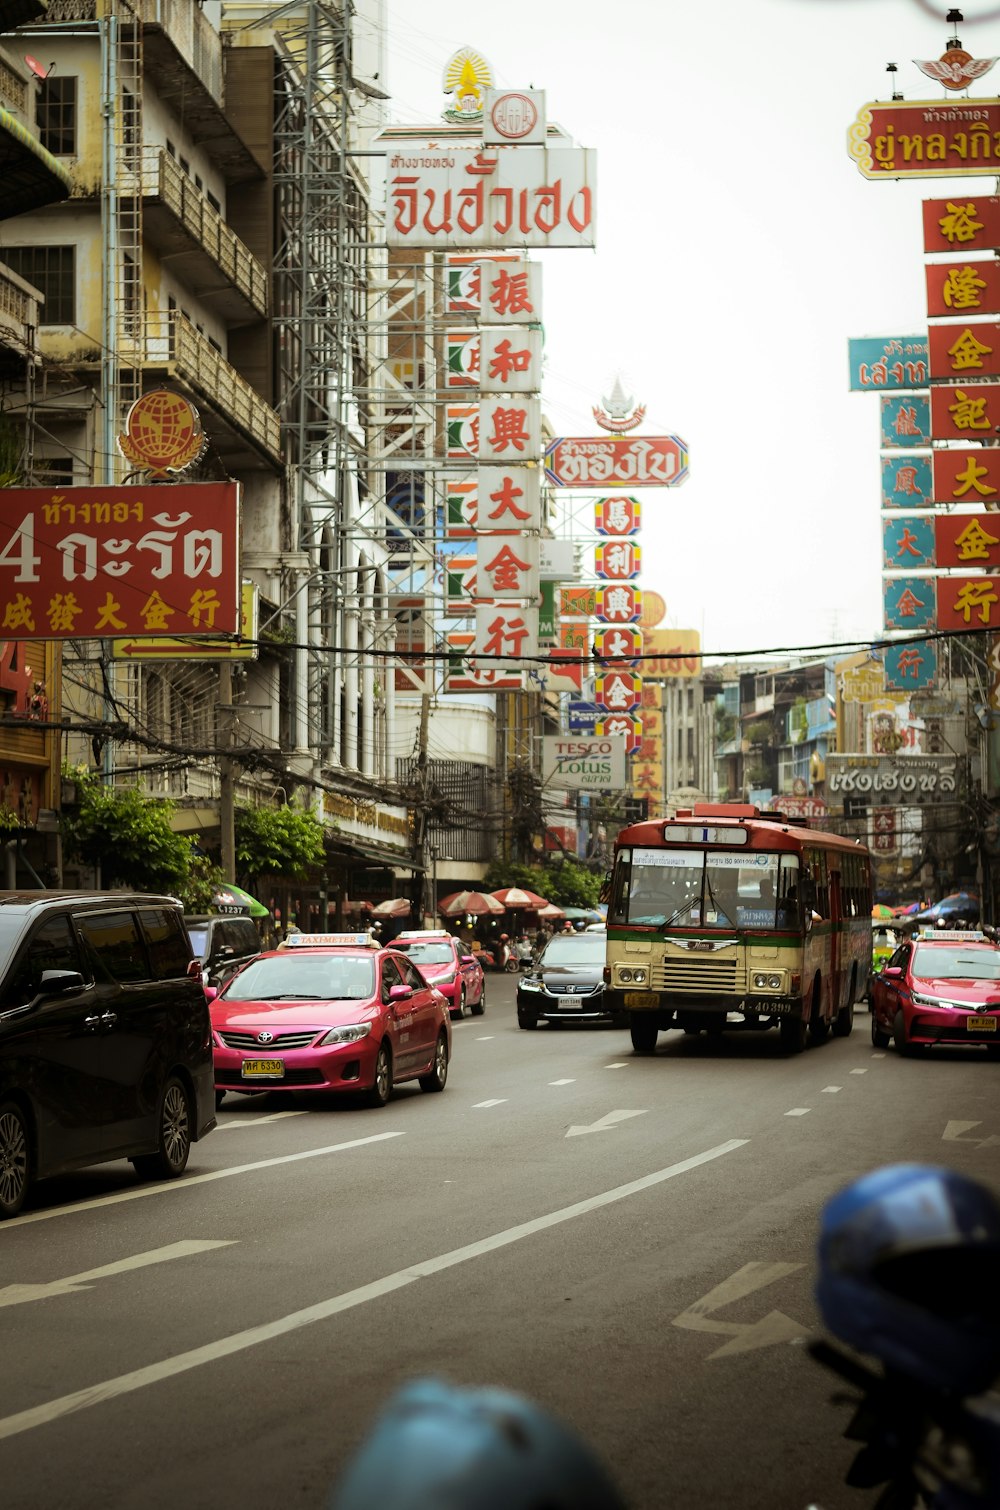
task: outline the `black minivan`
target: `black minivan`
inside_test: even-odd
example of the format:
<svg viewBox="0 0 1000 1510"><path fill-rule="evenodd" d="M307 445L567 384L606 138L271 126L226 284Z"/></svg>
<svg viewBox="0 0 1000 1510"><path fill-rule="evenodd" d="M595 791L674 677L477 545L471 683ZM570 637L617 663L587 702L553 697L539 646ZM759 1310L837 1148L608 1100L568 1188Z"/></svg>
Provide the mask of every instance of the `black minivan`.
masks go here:
<svg viewBox="0 0 1000 1510"><path fill-rule="evenodd" d="M141 1178L175 1178L184 1172L192 1144L216 1126L210 1018L198 960L193 960L179 902L167 897L121 893L0 891L0 1220L18 1214L33 1181L100 1162L129 1158Z"/></svg>

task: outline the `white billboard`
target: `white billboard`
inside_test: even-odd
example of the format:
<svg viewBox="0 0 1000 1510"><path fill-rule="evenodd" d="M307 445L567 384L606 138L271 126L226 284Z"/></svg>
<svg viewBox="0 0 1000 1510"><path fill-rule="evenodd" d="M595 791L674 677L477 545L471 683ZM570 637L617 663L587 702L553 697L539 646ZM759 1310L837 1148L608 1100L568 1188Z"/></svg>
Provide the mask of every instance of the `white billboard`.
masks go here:
<svg viewBox="0 0 1000 1510"><path fill-rule="evenodd" d="M620 735L595 738L564 736L542 736L542 771L543 783L562 788L592 792L623 790L626 784L626 737Z"/></svg>

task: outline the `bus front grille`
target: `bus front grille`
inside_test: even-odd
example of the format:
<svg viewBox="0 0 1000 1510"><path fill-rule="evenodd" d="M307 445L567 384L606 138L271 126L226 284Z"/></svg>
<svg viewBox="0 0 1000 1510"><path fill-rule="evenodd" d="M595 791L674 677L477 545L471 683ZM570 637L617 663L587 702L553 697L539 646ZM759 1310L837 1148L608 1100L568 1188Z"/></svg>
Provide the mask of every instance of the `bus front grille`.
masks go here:
<svg viewBox="0 0 1000 1510"><path fill-rule="evenodd" d="M652 968L651 986L655 990L689 994L736 994L738 981L737 962L736 958L722 959L701 957L688 959L667 959Z"/></svg>

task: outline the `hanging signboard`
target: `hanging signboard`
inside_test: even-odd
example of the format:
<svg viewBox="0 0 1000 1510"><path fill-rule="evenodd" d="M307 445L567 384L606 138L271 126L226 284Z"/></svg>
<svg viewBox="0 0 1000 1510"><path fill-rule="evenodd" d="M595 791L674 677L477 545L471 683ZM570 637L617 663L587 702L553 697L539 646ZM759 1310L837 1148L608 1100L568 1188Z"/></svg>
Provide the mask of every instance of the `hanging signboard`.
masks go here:
<svg viewBox="0 0 1000 1510"><path fill-rule="evenodd" d="M780 795L773 798L768 806L790 818L799 818L813 822L823 821L828 815L828 807L825 801L817 797L792 795Z"/></svg>
<svg viewBox="0 0 1000 1510"><path fill-rule="evenodd" d="M1000 384L980 384L964 382L960 384L939 385L931 389L931 409L932 435L935 440L979 441L994 438L1000 425Z"/></svg>
<svg viewBox="0 0 1000 1510"><path fill-rule="evenodd" d="M667 680L675 678L688 678L697 676L701 673L700 632L693 630L682 630L651 629L643 631L643 651L642 672L645 679Z"/></svg>
<svg viewBox="0 0 1000 1510"><path fill-rule="evenodd" d="M963 381L969 378L994 377L1000 375L1000 326L996 322L943 323L932 327L929 332L930 374L932 380Z"/></svg>
<svg viewBox="0 0 1000 1510"><path fill-rule="evenodd" d="M480 384L483 393L505 393L532 394L540 391L542 384L542 333L540 328L530 329L512 326L484 327L479 333L481 344L480 369Z"/></svg>
<svg viewBox="0 0 1000 1510"><path fill-rule="evenodd" d="M598 792L623 790L626 783L626 740L620 736L605 736L588 739L559 736L542 736L542 779L544 784L575 790Z"/></svg>
<svg viewBox="0 0 1000 1510"><path fill-rule="evenodd" d="M602 580L617 581L632 580L639 576L642 563L641 546L629 540L616 540L598 544L595 548L595 575Z"/></svg>
<svg viewBox="0 0 1000 1510"><path fill-rule="evenodd" d="M595 504L595 526L597 533L604 536L625 537L638 533L641 523L641 501L636 498L625 496L599 499Z"/></svg>
<svg viewBox="0 0 1000 1510"><path fill-rule="evenodd" d="M968 578L950 576L937 579L937 628L944 630L962 630L1000 627L1000 577L980 576Z"/></svg>
<svg viewBox="0 0 1000 1510"><path fill-rule="evenodd" d="M935 627L936 602L933 579L929 577L910 577L883 578L884 616L884 628L914 631Z"/></svg>
<svg viewBox="0 0 1000 1510"><path fill-rule="evenodd" d="M641 614L642 606L642 590L629 583L621 583L599 589L596 607L596 616L601 622L611 624L638 623Z"/></svg>
<svg viewBox="0 0 1000 1510"><path fill-rule="evenodd" d="M829 795L871 795L882 804L909 804L935 800L957 792L957 760L952 756L930 755L899 755L829 754L826 758L826 788Z"/></svg>
<svg viewBox="0 0 1000 1510"><path fill-rule="evenodd" d="M571 487L625 487L676 486L687 478L689 458L686 443L676 436L557 438L547 444L545 454L546 477L553 485Z"/></svg>
<svg viewBox="0 0 1000 1510"><path fill-rule="evenodd" d="M937 661L937 649L933 641L928 640L885 647L883 653L886 689L890 691L926 691L936 686Z"/></svg>
<svg viewBox="0 0 1000 1510"><path fill-rule="evenodd" d="M891 389L921 389L927 387L929 379L927 334L905 336L850 338L848 344L850 392L861 392Z"/></svg>
<svg viewBox="0 0 1000 1510"><path fill-rule="evenodd" d="M923 201L922 208L924 251L929 254L954 251L987 253L1000 247L1000 198L989 196L969 196L962 194L949 199Z"/></svg>
<svg viewBox="0 0 1000 1510"><path fill-rule="evenodd" d="M597 721L595 732L598 737L606 737L610 735L624 735L627 752L630 756L639 750L642 738L642 729L640 719L632 713L605 713L605 716Z"/></svg>
<svg viewBox="0 0 1000 1510"><path fill-rule="evenodd" d="M940 568L953 568L1000 569L1000 513L960 514L937 514L933 520L935 532L935 564Z"/></svg>
<svg viewBox="0 0 1000 1510"><path fill-rule="evenodd" d="M883 520L883 565L890 569L912 569L932 567L936 565L934 520L931 516L896 515Z"/></svg>
<svg viewBox="0 0 1000 1510"><path fill-rule="evenodd" d="M488 260L484 255L452 254L445 257L445 311L446 315L459 314L480 314L482 301L483 263L519 263L523 260L518 253L492 253Z"/></svg>
<svg viewBox="0 0 1000 1510"><path fill-rule="evenodd" d="M236 483L137 484L119 486L22 489L0 488L0 623L15 638L48 639L143 636L216 637L240 632L239 487Z"/></svg>
<svg viewBox="0 0 1000 1510"><path fill-rule="evenodd" d="M534 248L593 248L595 244L596 152L592 149L543 146L399 148L387 156L386 238L390 247L451 249Z"/></svg>
<svg viewBox="0 0 1000 1510"><path fill-rule="evenodd" d="M883 508L912 508L926 506L932 502L932 479L931 456L899 454L883 457L881 468L881 504Z"/></svg>
<svg viewBox="0 0 1000 1510"><path fill-rule="evenodd" d="M870 179L956 177L1000 174L1000 103L986 99L967 99L950 101L872 103L862 106L848 132L848 151L862 175Z"/></svg>
<svg viewBox="0 0 1000 1510"><path fill-rule="evenodd" d="M974 449L940 448L934 451L932 459L932 498L937 504L972 503L989 506L1000 500L1000 448L978 448Z"/></svg>
<svg viewBox="0 0 1000 1510"><path fill-rule="evenodd" d="M929 317L942 318L976 312L983 315L1000 314L1000 266L994 258L984 258L979 260L956 259L946 263L929 263L925 265L928 313Z"/></svg>
<svg viewBox="0 0 1000 1510"><path fill-rule="evenodd" d="M541 469L536 465L491 466L483 464L479 470L477 484L477 529L478 533L517 534L526 531L538 531L541 527Z"/></svg>
<svg viewBox="0 0 1000 1510"><path fill-rule="evenodd" d="M930 444L930 405L929 394L909 394L903 395L880 395L880 444L882 449L916 449Z"/></svg>

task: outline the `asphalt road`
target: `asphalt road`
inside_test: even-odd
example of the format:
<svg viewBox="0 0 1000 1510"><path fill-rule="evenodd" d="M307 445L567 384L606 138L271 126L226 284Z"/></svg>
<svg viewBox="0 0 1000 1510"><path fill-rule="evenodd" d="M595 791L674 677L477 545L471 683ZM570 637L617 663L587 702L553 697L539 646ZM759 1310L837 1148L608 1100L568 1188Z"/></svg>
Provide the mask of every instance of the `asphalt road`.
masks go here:
<svg viewBox="0 0 1000 1510"><path fill-rule="evenodd" d="M785 1059L775 1033L732 1035L719 1046L669 1033L653 1059L634 1058L627 1033L604 1028L516 1029L513 978L491 976L488 1014L456 1024L450 1082L442 1096L403 1086L384 1110L270 1097L226 1098L218 1130L194 1150L187 1177L171 1185L138 1185L128 1165L111 1165L37 1188L28 1212L0 1228L0 1499L6 1510L322 1506L337 1473L395 1384L418 1375L503 1385L533 1395L581 1430L609 1465L634 1509L863 1510L875 1500L840 1484L853 1450L839 1438L849 1415L802 1344L818 1323L811 1288L818 1209L848 1179L880 1163L908 1160L948 1163L1000 1187L1000 1067L980 1053L945 1053L913 1061L872 1050L865 1013L851 1036Z"/></svg>

